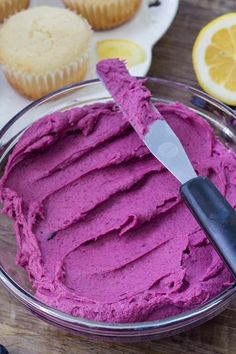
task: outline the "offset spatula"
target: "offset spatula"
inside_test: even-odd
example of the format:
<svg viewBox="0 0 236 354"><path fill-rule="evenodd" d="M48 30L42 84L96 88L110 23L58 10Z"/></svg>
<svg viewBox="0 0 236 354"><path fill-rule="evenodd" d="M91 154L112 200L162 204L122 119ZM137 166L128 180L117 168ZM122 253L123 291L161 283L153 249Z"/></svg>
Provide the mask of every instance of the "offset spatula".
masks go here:
<svg viewBox="0 0 236 354"><path fill-rule="evenodd" d="M162 119L153 121L148 125L148 129L140 133L140 126L138 126L133 115L130 122L151 153L181 182L180 192L183 199L202 228L233 275L236 277L236 212L207 177L198 177L180 141L171 128L152 104L146 100L148 91L139 85L134 89L135 83L135 79L130 77L122 61L114 60L99 62L97 68L97 73L114 99L120 106L124 105L128 112L127 116L129 119L129 111L132 110L132 102L128 105L126 104L129 94L124 91L130 87L133 91L130 97L132 101L132 96L146 95L141 105L148 103L150 112ZM124 86L120 93L114 82ZM139 121L139 123L145 120L143 116Z"/></svg>
<svg viewBox="0 0 236 354"><path fill-rule="evenodd" d="M181 182L180 192L183 199L190 210L210 240L214 245L217 251L236 278L236 212L230 205L211 181L206 177L198 177L195 172L181 143L173 131L165 120L155 121L149 128L149 131L144 137L143 141L153 155Z"/></svg>

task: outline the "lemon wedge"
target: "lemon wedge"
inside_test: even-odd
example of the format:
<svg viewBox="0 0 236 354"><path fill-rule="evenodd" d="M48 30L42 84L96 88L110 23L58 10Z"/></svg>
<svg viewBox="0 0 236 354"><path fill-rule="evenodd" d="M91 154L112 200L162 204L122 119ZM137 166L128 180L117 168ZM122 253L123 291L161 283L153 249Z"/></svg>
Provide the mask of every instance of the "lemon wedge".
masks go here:
<svg viewBox="0 0 236 354"><path fill-rule="evenodd" d="M112 58L117 58L121 59L126 60L128 67L132 67L145 61L145 53L142 47L132 41L128 40L114 39L107 40L97 41L96 46L96 50L99 61L100 60Z"/></svg>
<svg viewBox="0 0 236 354"><path fill-rule="evenodd" d="M200 32L197 37L193 47L192 57L194 70L200 85L207 93L227 104L236 105L236 13L230 13L219 17L207 24Z"/></svg>

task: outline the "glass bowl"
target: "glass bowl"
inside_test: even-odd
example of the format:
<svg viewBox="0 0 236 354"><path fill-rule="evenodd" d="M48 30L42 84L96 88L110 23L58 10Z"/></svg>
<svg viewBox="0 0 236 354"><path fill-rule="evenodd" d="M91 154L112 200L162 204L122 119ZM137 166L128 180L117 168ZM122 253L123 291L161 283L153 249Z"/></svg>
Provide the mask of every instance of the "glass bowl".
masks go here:
<svg viewBox="0 0 236 354"><path fill-rule="evenodd" d="M101 340L135 341L158 338L175 334L193 327L206 321L218 314L226 307L233 298L236 292L236 283L215 298L202 305L188 312L166 319L140 323L116 324L97 322L71 316L49 307L37 300L34 296L34 292L24 270L15 265L16 243L11 221L5 216L1 214L0 219L0 281L14 296L37 316L52 324L73 332ZM46 114L96 102L103 102L109 100L110 96L98 80L92 80L63 88L34 102L25 108L14 117L0 130L0 171L2 175L9 153L27 127ZM236 117L233 110L198 90L183 84L148 77L146 83L152 93L153 101L171 102L179 101L183 103L212 125L218 138L230 148L236 149Z"/></svg>

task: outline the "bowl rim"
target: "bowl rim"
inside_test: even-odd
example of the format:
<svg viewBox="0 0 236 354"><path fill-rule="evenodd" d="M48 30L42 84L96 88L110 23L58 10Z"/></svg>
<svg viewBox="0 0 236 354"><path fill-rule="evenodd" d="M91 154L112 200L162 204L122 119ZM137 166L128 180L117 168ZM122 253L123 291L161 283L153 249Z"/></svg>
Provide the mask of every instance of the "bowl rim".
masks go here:
<svg viewBox="0 0 236 354"><path fill-rule="evenodd" d="M180 314L163 319L150 321L130 323L112 323L95 321L73 316L48 306L41 302L15 282L7 273L2 266L0 260L0 283L22 303L27 306L33 311L39 314L46 315L49 319L58 320L59 323L69 325L81 332L98 331L96 335L105 336L99 331L106 330L106 336L115 334L121 337L134 335L144 336L151 330L158 330L160 334L168 329L170 331L180 327L183 321L190 324L195 323L199 318L205 314L213 314L216 307L221 305L222 307L229 302L236 294L236 281L217 296L198 307ZM0 130L0 140L17 119L19 118L30 110L48 99L70 90L84 86L101 83L99 79L93 79L65 86L42 97L34 101L22 109L7 122ZM200 90L184 83L147 76L137 78L144 80L186 90L191 93L200 95L205 100L217 105L223 111L231 115L236 120L236 116L234 110Z"/></svg>
<svg viewBox="0 0 236 354"><path fill-rule="evenodd" d="M112 323L95 321L73 316L52 308L38 300L32 295L26 291L12 279L0 265L0 281L10 293L22 303L37 313L43 312L43 314L47 315L49 319L55 319L62 323L71 324L75 330L78 325L80 331L84 330L86 333L89 329L92 331L106 330L111 332L111 335L114 334L122 336L130 336L133 331L136 335L138 330L143 331L141 335L145 336L149 330L159 330L159 333L167 331L165 329L173 330L179 328L183 321L185 321L185 325L190 324L198 320L201 315L214 313L215 307L222 304L222 307L229 302L236 294L236 282L216 297L200 306L196 308L174 316L168 317L165 319L141 322L129 323ZM97 334L104 335L104 333L98 333ZM108 332L105 336L109 336ZM129 331L129 334L124 332Z"/></svg>

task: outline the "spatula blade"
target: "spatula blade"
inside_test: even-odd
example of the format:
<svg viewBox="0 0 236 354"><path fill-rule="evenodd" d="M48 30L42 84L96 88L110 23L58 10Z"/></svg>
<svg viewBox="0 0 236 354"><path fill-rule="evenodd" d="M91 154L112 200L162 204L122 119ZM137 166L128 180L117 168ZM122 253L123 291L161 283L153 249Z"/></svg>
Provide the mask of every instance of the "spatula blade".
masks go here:
<svg viewBox="0 0 236 354"><path fill-rule="evenodd" d="M144 137L144 142L152 154L174 175L182 184L193 178L197 176L189 159L181 143L178 138L169 125L165 120L157 120L149 127L149 131L147 133Z"/></svg>

